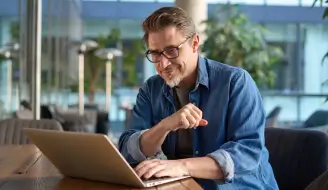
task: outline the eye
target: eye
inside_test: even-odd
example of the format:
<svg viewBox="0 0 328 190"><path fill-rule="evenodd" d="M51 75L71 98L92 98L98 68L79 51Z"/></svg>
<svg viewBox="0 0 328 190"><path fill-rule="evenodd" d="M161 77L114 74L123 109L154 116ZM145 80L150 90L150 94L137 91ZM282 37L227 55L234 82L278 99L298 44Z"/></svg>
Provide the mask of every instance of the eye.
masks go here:
<svg viewBox="0 0 328 190"><path fill-rule="evenodd" d="M166 49L164 52L165 55L170 58L171 57L176 57L178 53L178 50L175 48L169 48L171 49Z"/></svg>
<svg viewBox="0 0 328 190"><path fill-rule="evenodd" d="M160 52L152 50L150 50L149 49L148 54L160 54Z"/></svg>
<svg viewBox="0 0 328 190"><path fill-rule="evenodd" d="M155 56L160 56L162 54L159 52L151 52L150 55Z"/></svg>
<svg viewBox="0 0 328 190"><path fill-rule="evenodd" d="M177 51L175 50L177 49L174 48L166 50L166 53L169 54L173 54Z"/></svg>

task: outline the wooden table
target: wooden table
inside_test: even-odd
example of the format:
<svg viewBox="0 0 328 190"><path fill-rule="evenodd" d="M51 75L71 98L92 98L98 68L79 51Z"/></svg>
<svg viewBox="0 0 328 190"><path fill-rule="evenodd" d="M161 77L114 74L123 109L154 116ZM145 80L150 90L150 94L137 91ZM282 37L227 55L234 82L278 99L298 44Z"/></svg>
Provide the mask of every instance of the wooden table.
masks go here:
<svg viewBox="0 0 328 190"><path fill-rule="evenodd" d="M109 189L122 190L122 189L126 190L137 189L124 186L115 185L107 183L86 180L61 176L59 172L45 156L40 151L40 150L33 145L23 145L21 146L9 145L0 146L0 190L14 190L18 189L31 190L62 190L81 189L85 190L94 189L105 190ZM202 188L192 179L183 180L152 188L146 188L149 189L174 190L186 190L188 189L197 190Z"/></svg>

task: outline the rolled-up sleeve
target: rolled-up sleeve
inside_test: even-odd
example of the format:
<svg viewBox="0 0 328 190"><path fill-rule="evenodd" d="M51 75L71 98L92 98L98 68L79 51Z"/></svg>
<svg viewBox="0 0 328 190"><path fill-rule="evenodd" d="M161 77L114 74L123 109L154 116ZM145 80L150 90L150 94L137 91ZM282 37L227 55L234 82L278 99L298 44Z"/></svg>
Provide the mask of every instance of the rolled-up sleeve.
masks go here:
<svg viewBox="0 0 328 190"><path fill-rule="evenodd" d="M226 142L216 151L209 154L209 156L217 161L223 172L225 177L225 182L229 182L233 181L234 177L247 174L252 172L258 168L260 162L262 151L264 147L264 132L265 114L261 96L255 83L249 74L245 70L240 69L231 80L231 85L226 126Z"/></svg>
<svg viewBox="0 0 328 190"><path fill-rule="evenodd" d="M137 96L136 105L134 106L131 120L129 128L131 128L123 133L120 137L118 142L118 146L119 150L125 159L131 164L135 164L147 159L141 150L140 145L140 138L142 134L152 127L152 122L151 118L152 118L151 104L149 94L149 89L146 82L144 86L140 88L139 92ZM160 158L164 157L163 156L162 150L153 156Z"/></svg>
<svg viewBox="0 0 328 190"><path fill-rule="evenodd" d="M140 138L143 133L147 131L147 129L145 130L139 131L132 134L129 138L127 142L127 150L128 154L130 154L133 159L139 162L145 160L146 158L144 154L142 152L140 146Z"/></svg>

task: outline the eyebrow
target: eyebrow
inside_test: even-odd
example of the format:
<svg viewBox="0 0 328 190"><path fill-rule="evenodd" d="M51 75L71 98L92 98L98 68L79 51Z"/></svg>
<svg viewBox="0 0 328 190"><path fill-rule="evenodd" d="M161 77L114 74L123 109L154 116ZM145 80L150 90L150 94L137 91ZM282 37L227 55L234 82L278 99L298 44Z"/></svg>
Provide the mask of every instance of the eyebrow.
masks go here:
<svg viewBox="0 0 328 190"><path fill-rule="evenodd" d="M169 45L167 46L161 50L159 49L154 49L156 50L152 49L149 49L150 52L160 52L167 49L174 48L178 47L180 45Z"/></svg>

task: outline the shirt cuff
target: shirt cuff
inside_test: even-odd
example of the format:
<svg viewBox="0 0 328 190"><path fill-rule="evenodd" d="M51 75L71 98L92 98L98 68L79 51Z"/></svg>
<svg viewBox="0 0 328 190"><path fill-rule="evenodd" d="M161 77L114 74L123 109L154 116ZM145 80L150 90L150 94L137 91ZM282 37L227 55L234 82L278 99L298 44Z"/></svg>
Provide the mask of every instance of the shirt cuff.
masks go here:
<svg viewBox="0 0 328 190"><path fill-rule="evenodd" d="M156 159L154 158L160 159L164 159L162 160L168 159L162 151L160 151L153 156L146 158L146 157L142 152L140 148L140 138L142 134L148 130L148 129L137 132L136 132L129 137L127 144L127 150L128 152L135 161L140 162L141 162L147 159Z"/></svg>
<svg viewBox="0 0 328 190"><path fill-rule="evenodd" d="M140 145L140 138L142 134L148 130L149 129L143 130L142 131L136 132L129 137L127 144L127 148L128 152L132 157L132 158L138 162L140 162L147 159L146 158L145 155L141 152Z"/></svg>
<svg viewBox="0 0 328 190"><path fill-rule="evenodd" d="M228 182L232 181L232 180L234 177L234 163L230 155L227 151L223 149L220 149L214 152L209 154L208 156L212 158L218 163L221 168L222 172L223 172L225 181Z"/></svg>

